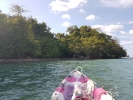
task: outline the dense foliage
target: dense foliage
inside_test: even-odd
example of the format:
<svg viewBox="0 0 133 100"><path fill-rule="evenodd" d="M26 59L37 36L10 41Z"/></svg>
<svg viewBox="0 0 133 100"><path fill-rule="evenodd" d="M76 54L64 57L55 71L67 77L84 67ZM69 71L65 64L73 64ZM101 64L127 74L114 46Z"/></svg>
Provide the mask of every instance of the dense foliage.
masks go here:
<svg viewBox="0 0 133 100"><path fill-rule="evenodd" d="M24 58L73 58L89 58L93 59L102 58L117 58L124 57L126 56L126 52L123 48L123 47L119 45L119 43L117 39L112 39L112 37L101 32L96 29L93 29L89 26L81 26L79 29L76 25L68 27L66 31L68 32L68 34L60 33L55 34L50 32L51 28L47 26L45 22L39 23L36 21L38 20L31 17L29 18L22 16L21 7L18 9L21 11L17 12L16 7L15 10L16 14L11 16L12 15L3 14L1 10L0 15L0 58L3 59L8 59L17 58L15 59ZM24 8L22 11L25 12ZM14 10L13 8L12 11Z"/></svg>
<svg viewBox="0 0 133 100"><path fill-rule="evenodd" d="M98 31L97 29L93 29L89 26L82 26L79 28L75 25L76 26L72 26L67 29L68 35L64 35L59 33L56 35L58 40L60 40L60 42L65 44L67 48L71 51L71 55L72 57L81 58L89 58L93 59L102 58L118 58L125 57L126 55L126 51L120 46L118 41L117 38L112 39L112 37L103 33Z"/></svg>

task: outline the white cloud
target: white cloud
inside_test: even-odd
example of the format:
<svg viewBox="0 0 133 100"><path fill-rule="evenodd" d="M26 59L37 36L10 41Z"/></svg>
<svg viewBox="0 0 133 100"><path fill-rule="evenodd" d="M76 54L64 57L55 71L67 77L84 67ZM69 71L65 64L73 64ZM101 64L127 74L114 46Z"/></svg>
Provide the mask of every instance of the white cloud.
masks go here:
<svg viewBox="0 0 133 100"><path fill-rule="evenodd" d="M133 0L101 0L99 1L105 5L105 6L112 7L130 7L131 6L132 8L133 4Z"/></svg>
<svg viewBox="0 0 133 100"><path fill-rule="evenodd" d="M100 18L94 15L90 15L86 17L86 20L95 21L93 20L99 19L100 19Z"/></svg>
<svg viewBox="0 0 133 100"><path fill-rule="evenodd" d="M120 41L120 42L122 45L133 44L133 43L132 39L131 41Z"/></svg>
<svg viewBox="0 0 133 100"><path fill-rule="evenodd" d="M82 9L80 9L79 12L82 13L87 13Z"/></svg>
<svg viewBox="0 0 133 100"><path fill-rule="evenodd" d="M61 18L64 18L71 19L70 15L66 14L65 14L61 16L63 17Z"/></svg>
<svg viewBox="0 0 133 100"><path fill-rule="evenodd" d="M87 0L69 0L65 1L61 0L56 0L52 1L49 5L51 7L52 11L56 13L56 12L67 11L70 9L71 9L75 8L79 6L87 3Z"/></svg>
<svg viewBox="0 0 133 100"><path fill-rule="evenodd" d="M121 31L119 32L122 34L133 34L133 30L129 30L129 32Z"/></svg>
<svg viewBox="0 0 133 100"><path fill-rule="evenodd" d="M63 22L61 26L67 27L70 26L70 23L66 21L64 23Z"/></svg>
<svg viewBox="0 0 133 100"><path fill-rule="evenodd" d="M81 8L83 5L84 4L80 4Z"/></svg>
<svg viewBox="0 0 133 100"><path fill-rule="evenodd" d="M111 33L119 31L124 28L124 26L120 24L115 24L117 25L95 25L91 27L94 28L99 28L104 32L108 34L112 34Z"/></svg>
<svg viewBox="0 0 133 100"><path fill-rule="evenodd" d="M120 31L121 34L128 34L128 33L124 31Z"/></svg>
<svg viewBox="0 0 133 100"><path fill-rule="evenodd" d="M131 22L128 22L128 24L133 24L133 21L129 21Z"/></svg>
<svg viewBox="0 0 133 100"><path fill-rule="evenodd" d="M131 30L130 29L129 34L133 34L133 30Z"/></svg>
<svg viewBox="0 0 133 100"><path fill-rule="evenodd" d="M125 40L123 39L129 40L130 39L131 41L132 37L129 35L121 35L120 34L119 39Z"/></svg>

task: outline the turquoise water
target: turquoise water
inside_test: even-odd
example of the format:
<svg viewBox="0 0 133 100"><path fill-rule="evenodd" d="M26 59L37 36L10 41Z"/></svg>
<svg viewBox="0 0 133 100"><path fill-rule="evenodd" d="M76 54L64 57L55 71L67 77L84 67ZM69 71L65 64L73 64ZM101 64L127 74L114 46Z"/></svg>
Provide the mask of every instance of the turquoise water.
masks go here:
<svg viewBox="0 0 133 100"><path fill-rule="evenodd" d="M93 80L98 84L101 86L104 86L104 90L105 89L112 92L116 100L133 100L133 60L132 58L130 59L119 59L99 60L75 60L55 61L35 62L26 62L8 63L0 64L0 100L50 100L52 94L54 90L59 84L63 78L67 75L74 69L79 66L81 66L83 70L83 73Z"/></svg>

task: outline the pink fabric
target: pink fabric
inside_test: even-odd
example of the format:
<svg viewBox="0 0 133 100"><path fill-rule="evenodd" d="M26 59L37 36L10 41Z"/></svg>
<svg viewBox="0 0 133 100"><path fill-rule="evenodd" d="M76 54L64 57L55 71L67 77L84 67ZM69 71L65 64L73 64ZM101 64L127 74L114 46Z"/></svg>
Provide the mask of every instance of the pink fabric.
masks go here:
<svg viewBox="0 0 133 100"><path fill-rule="evenodd" d="M58 92L63 93L64 89L63 87L58 87L58 89L57 87L55 91Z"/></svg>
<svg viewBox="0 0 133 100"><path fill-rule="evenodd" d="M66 77L65 80L69 82L75 82L76 80L77 79L73 76L69 77Z"/></svg>
<svg viewBox="0 0 133 100"><path fill-rule="evenodd" d="M80 86L81 83L81 87L85 82L86 84L89 79L87 76L81 74L81 77L80 78L76 76L79 76L79 72L78 74L75 70L74 72L76 73L72 74L71 74L65 78L65 81L64 79L62 84L61 82L61 85L57 88L56 88L55 92L59 92L59 94L61 93L62 95L58 95L58 96L56 99L55 96L53 100L57 99L62 100L60 99L64 98L64 100L71 100L73 98L81 98L83 100L87 100L89 99L83 96L84 94L81 94L77 95L79 94L73 95L75 87L76 88L77 88L76 85L78 84L76 84L77 82ZM94 91L91 90L90 96L91 94L92 98L93 96L95 100L99 100L101 99L101 95L107 94L105 90L102 89L104 88L97 88L96 85ZM84 93L84 91L80 91L82 92ZM97 97L98 95L98 99Z"/></svg>
<svg viewBox="0 0 133 100"><path fill-rule="evenodd" d="M87 77L82 77L77 80L80 82L85 83L90 79Z"/></svg>
<svg viewBox="0 0 133 100"><path fill-rule="evenodd" d="M95 99L96 100L100 100L102 94L106 94L106 91L102 88L95 88L93 94L93 95ZM99 97L99 95L100 95L100 96ZM97 96L98 96L98 97L97 98Z"/></svg>

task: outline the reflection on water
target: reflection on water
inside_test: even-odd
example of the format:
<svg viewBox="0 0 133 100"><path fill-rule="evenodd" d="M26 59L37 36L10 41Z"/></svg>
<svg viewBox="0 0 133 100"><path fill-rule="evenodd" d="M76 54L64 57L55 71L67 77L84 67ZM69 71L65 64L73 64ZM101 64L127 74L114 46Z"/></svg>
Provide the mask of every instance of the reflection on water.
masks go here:
<svg viewBox="0 0 133 100"><path fill-rule="evenodd" d="M81 66L83 70L84 75L85 74L96 82L107 90L113 92L114 97L118 100L131 100L132 97L133 99L133 79L132 81L133 73L132 74L133 66L133 59L116 59L112 60L84 60L86 61L80 60L76 60L57 61L41 62L23 62L11 64L12 63L4 64L0 64L0 100L46 100L50 100L52 94L54 90L59 84L63 78L67 75L74 69L79 66Z"/></svg>

